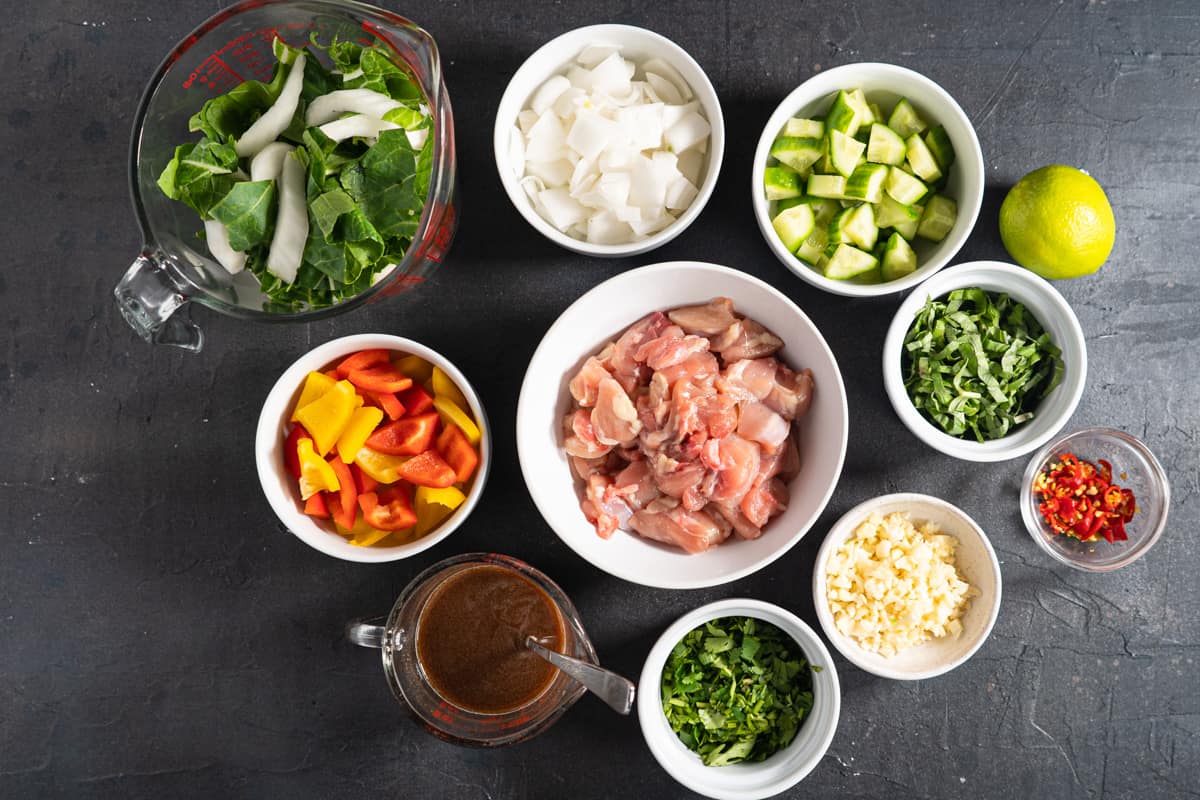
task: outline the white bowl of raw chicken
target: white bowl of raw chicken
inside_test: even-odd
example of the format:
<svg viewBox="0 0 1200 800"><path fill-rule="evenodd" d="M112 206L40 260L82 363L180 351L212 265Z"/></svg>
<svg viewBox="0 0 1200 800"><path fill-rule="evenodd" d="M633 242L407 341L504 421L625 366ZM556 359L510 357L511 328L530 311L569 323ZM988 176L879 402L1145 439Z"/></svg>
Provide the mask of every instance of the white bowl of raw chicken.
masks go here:
<svg viewBox="0 0 1200 800"><path fill-rule="evenodd" d="M836 360L816 326L793 302L769 285L735 269L698 262L671 262L630 270L597 286L572 304L551 327L531 360L522 385L517 414L517 440L520 463L529 492L546 521L569 547L596 567L631 582L662 588L698 588L722 584L749 575L780 557L805 535L824 509L840 476L847 446L848 412L844 386ZM589 359L635 323L654 312L707 303L719 297L731 299L737 316L757 322L784 341L775 357L793 371L811 370L813 384L809 410L792 424L799 451L799 472L786 483L788 505L765 525L759 538L747 539L735 532L721 543L695 554L620 529L603 539L581 509L585 483L574 474L565 446L564 418L578 407L568 385Z"/></svg>
<svg viewBox="0 0 1200 800"><path fill-rule="evenodd" d="M724 121L717 94L702 68L683 48L657 33L629 25L605 24L574 29L548 42L532 54L514 74L498 106L494 130L494 151L501 183L513 204L530 225L559 246L587 255L617 257L641 254L673 240L699 215L715 187L724 152ZM614 140L591 160L569 145L580 118L570 109L581 104L598 112L585 115L597 126L622 130L635 139L649 135L655 146L644 140L624 147ZM551 223L543 213L552 205L560 219L577 212L592 216L603 209L603 219L575 220L588 229L575 235ZM570 174L570 188L563 186L554 202L540 203L527 182L533 181L543 190ZM592 81L611 84L620 68L634 69L633 76L617 75L617 88L586 96L580 87ZM640 105L654 120L600 120ZM546 137L532 132L535 118L552 129L564 123L563 113L570 113L566 128ZM599 189L604 177L625 178L624 185ZM607 134L593 127L584 138L596 143ZM646 196L657 195L660 201L637 200L639 184ZM645 162L647 170L639 171L633 161ZM591 185L591 201L580 193ZM538 161L552 151L553 161ZM585 205L577 208L575 200L585 199ZM553 177L557 164L562 175Z"/></svg>

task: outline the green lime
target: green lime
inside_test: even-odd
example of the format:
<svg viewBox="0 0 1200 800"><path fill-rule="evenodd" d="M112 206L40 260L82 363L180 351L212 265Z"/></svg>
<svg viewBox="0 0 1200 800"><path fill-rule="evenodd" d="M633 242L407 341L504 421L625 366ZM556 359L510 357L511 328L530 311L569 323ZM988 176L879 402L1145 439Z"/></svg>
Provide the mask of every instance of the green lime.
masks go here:
<svg viewBox="0 0 1200 800"><path fill-rule="evenodd" d="M1000 231L1004 246L1019 264L1048 279L1075 278L1095 272L1108 258L1115 240L1115 222L1113 212L1102 187L1089 175L1073 167L1062 165L1048 165L1027 174L1009 192L1000 208Z"/></svg>

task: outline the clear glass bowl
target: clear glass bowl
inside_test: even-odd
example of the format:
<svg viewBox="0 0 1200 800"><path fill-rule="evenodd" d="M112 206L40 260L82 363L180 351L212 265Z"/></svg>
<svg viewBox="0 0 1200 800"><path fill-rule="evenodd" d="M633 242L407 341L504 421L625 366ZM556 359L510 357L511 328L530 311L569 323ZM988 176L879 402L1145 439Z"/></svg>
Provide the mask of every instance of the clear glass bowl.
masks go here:
<svg viewBox="0 0 1200 800"><path fill-rule="evenodd" d="M1136 438L1122 431L1101 427L1093 427L1077 431L1049 443L1034 455L1022 477L1020 502L1022 516L1028 531L1038 546L1056 560L1080 570L1099 572L1113 571L1131 563L1146 553L1160 537L1166 526L1170 501L1170 486L1164 469L1146 445ZM1131 522L1126 525L1127 540L1111 542L1104 540L1085 542L1054 532L1045 522L1039 510L1039 499L1032 489L1035 477L1066 453L1072 453L1081 459L1094 463L1101 458L1112 464L1114 482L1133 492L1138 509Z"/></svg>
<svg viewBox="0 0 1200 800"><path fill-rule="evenodd" d="M445 256L456 229L456 168L453 118L436 43L426 31L397 14L350 0L245 0L212 16L171 50L150 81L141 101L133 131L130 168L133 204L144 236L143 250L115 289L116 300L128 323L147 341L198 351L204 338L184 307L194 301L226 315L257 321L310 321L347 311L365 302L418 287ZM313 35L324 44L336 38L382 47L407 66L419 85L433 117L433 159L429 191L422 216L406 255L393 271L360 294L332 306L289 313L274 313L263 308L265 297L248 269L234 277L213 260L198 238L203 223L194 211L162 194L155 182L179 144L200 138L188 130L188 120L209 98L222 94L248 78L269 79L275 61L271 48L276 36L295 46L305 46ZM329 63L321 51L309 48L310 55Z"/></svg>

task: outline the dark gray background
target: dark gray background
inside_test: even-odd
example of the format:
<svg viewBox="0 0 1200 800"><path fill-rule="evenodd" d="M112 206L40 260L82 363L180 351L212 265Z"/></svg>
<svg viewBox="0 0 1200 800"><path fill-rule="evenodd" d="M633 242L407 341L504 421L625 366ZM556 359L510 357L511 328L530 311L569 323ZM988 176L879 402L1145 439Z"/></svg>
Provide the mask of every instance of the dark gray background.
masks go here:
<svg viewBox="0 0 1200 800"><path fill-rule="evenodd" d="M529 559L574 596L605 663L634 676L655 637L678 614L712 599L743 594L786 605L816 626L809 593L813 556L828 525L857 501L892 490L921 490L956 502L982 523L1002 559L1005 598L993 635L970 662L943 678L912 684L878 680L838 660L844 695L841 723L828 755L790 797L1168 798L1200 794L1200 600L1197 596L1198 275L1197 188L1200 184L1200 11L1194 2L730 3L430 3L399 7L439 40L458 122L463 224L446 265L422 291L316 324L260 327L196 311L209 343L199 356L143 344L120 319L110 291L141 243L128 200L126 146L141 87L169 47L224 3L110 2L5 3L0 35L0 150L5 166L0 236L0 797L623 797L687 795L651 759L634 718L620 718L586 697L547 736L500 752L466 751L433 739L408 722L387 691L376 654L349 646L340 635L347 618L386 610L408 579L436 559L485 548ZM917 69L947 87L977 125L989 183L978 226L957 259L1004 258L996 217L1005 190L1025 172L1055 161L1087 168L1108 191L1118 222L1117 248L1097 276L1058 283L1088 332L1088 389L1069 427L1108 423L1144 438L1167 466L1175 493L1169 529L1150 555L1114 575L1088 575L1054 565L1025 534L1015 502L1024 459L984 467L950 460L921 445L894 417L881 386L878 351L899 297L855 301L821 293L790 274L769 254L753 221L746 189L752 149L775 103L816 70L860 60L888 61ZM764 278L792 297L823 330L844 371L853 422L844 476L825 514L799 547L759 574L713 590L677 592L640 588L595 571L560 543L530 503L517 467L513 420L521 375L544 330L569 303L599 281L633 266L680 258L720 261ZM481 506L457 535L411 561L375 566L342 563L307 548L282 529L263 500L253 466L252 437L260 404L282 368L314 344L368 330L405 334L448 354L478 386L495 427L498 459ZM707 69L725 107L728 149L717 192L693 228L654 254L617 262L580 258L550 245L520 219L501 192L490 149L494 108L511 72L542 42L578 25L611 21L641 24L675 39Z"/></svg>

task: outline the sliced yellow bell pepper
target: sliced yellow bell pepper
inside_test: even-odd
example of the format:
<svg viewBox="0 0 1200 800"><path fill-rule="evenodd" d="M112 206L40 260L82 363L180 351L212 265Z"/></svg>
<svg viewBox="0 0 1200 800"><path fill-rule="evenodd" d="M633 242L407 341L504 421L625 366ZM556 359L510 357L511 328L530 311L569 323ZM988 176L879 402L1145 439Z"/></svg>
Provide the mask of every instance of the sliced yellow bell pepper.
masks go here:
<svg viewBox="0 0 1200 800"><path fill-rule="evenodd" d="M335 523L335 527L340 535L349 538L349 543L356 546L371 546L381 541L393 532L374 528L367 524L360 515L356 520L353 529L347 529Z"/></svg>
<svg viewBox="0 0 1200 800"><path fill-rule="evenodd" d="M432 370L431 383L435 395L445 397L461 408L467 408L469 404L461 391L449 376L435 365Z"/></svg>
<svg viewBox="0 0 1200 800"><path fill-rule="evenodd" d="M307 375L299 397L296 402L290 421L298 421L297 413L300 409L327 392L337 381L321 372L314 371Z"/></svg>
<svg viewBox="0 0 1200 800"><path fill-rule="evenodd" d="M297 409L295 418L313 438L316 451L323 456L333 448L352 417L354 411L358 406L358 396L353 384L346 379L334 383L326 392L316 399Z"/></svg>
<svg viewBox="0 0 1200 800"><path fill-rule="evenodd" d="M481 438L481 431L469 414L461 407L444 395L436 395L433 401L433 405L441 415L444 423L457 425L463 432L472 445L477 445Z"/></svg>
<svg viewBox="0 0 1200 800"><path fill-rule="evenodd" d="M405 456L395 456L381 453L363 445L355 455L354 461L364 473L379 482L384 484L396 482L399 478L398 469L411 457Z"/></svg>
<svg viewBox="0 0 1200 800"><path fill-rule="evenodd" d="M297 451L301 473L299 484L302 499L306 500L320 491L339 491L340 483L335 472L328 462L315 452L313 440L309 438L300 438L297 444Z"/></svg>
<svg viewBox="0 0 1200 800"><path fill-rule="evenodd" d="M383 418L383 410L370 406L362 406L355 409L348 424L338 439L336 445L339 456L343 463L349 464L354 461L356 455L379 424Z"/></svg>
<svg viewBox="0 0 1200 800"><path fill-rule="evenodd" d="M431 379L434 366L420 356L410 355L402 358L395 362L397 370L408 377L412 378L414 382L423 384Z"/></svg>
<svg viewBox="0 0 1200 800"><path fill-rule="evenodd" d="M417 515L416 531L418 535L423 535L434 529L465 501L465 495L456 487L436 488L418 486L414 496L414 509Z"/></svg>

